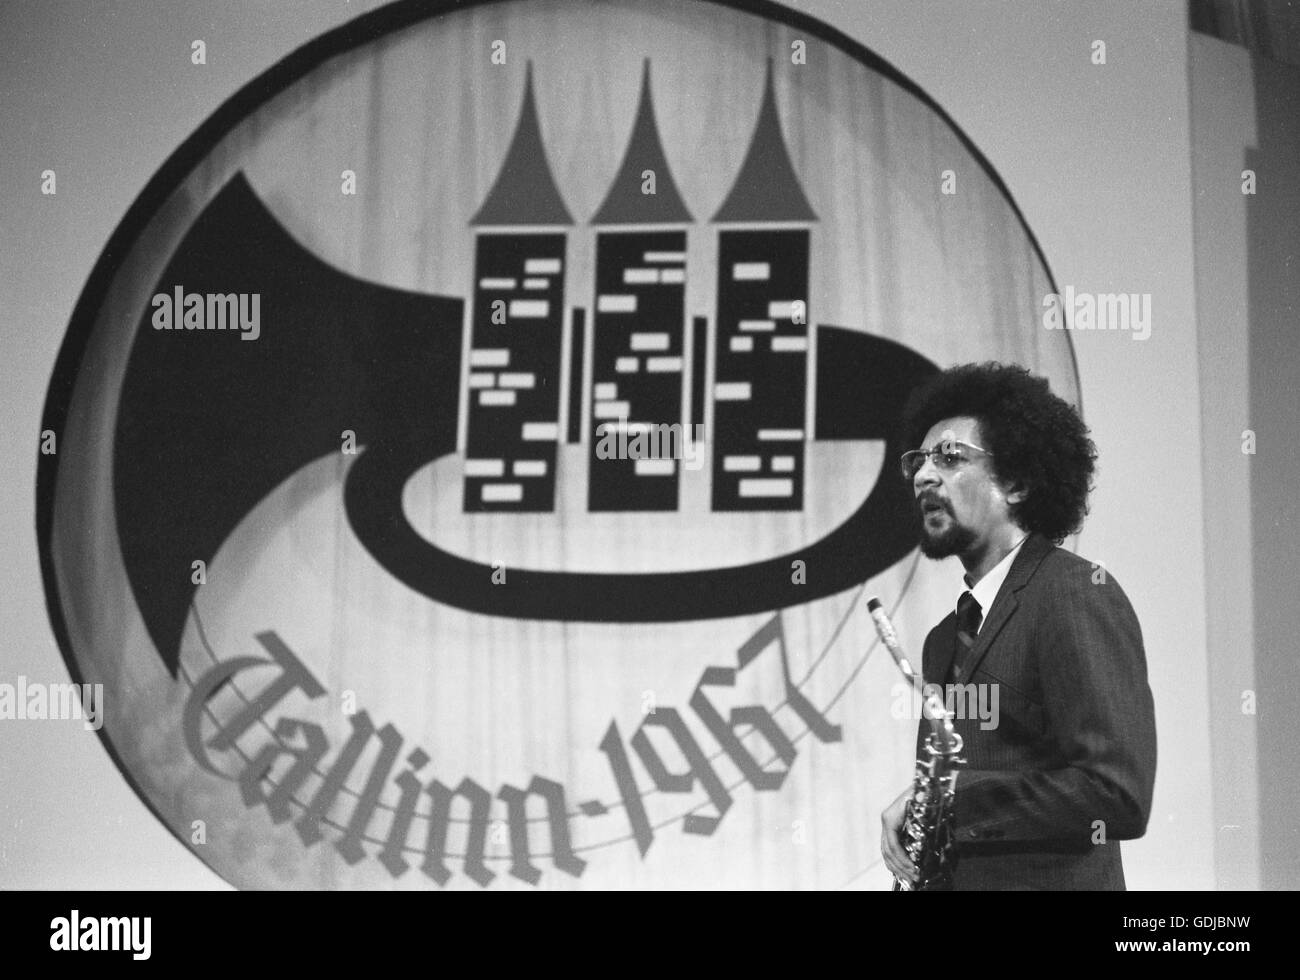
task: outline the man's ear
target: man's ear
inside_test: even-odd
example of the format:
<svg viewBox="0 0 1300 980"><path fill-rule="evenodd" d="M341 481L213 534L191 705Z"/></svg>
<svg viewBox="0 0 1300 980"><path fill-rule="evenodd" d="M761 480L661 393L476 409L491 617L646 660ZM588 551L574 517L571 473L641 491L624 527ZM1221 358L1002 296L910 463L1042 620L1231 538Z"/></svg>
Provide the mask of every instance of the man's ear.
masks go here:
<svg viewBox="0 0 1300 980"><path fill-rule="evenodd" d="M1019 482L1012 483L1005 489L1004 496L1008 504L1019 504L1028 498L1028 492L1023 483Z"/></svg>

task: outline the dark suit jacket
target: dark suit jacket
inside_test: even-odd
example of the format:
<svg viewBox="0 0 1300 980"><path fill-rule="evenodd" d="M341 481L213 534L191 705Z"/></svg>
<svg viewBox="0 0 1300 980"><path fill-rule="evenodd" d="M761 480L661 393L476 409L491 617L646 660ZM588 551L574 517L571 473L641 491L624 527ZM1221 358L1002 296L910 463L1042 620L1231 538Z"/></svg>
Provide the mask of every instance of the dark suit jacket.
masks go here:
<svg viewBox="0 0 1300 980"><path fill-rule="evenodd" d="M1128 598L1108 572L1032 533L1024 542L978 632L963 682L997 686L998 725L986 731L966 692L950 701L966 762L957 776L954 811L957 841L954 889L1123 889L1125 885L1118 840L1142 837L1149 817L1156 761L1156 732L1140 626ZM923 673L927 683L942 683L953 657L956 613L951 613L930 632L924 645ZM992 707L993 688L984 688L985 707ZM922 720L917 746L930 729Z"/></svg>

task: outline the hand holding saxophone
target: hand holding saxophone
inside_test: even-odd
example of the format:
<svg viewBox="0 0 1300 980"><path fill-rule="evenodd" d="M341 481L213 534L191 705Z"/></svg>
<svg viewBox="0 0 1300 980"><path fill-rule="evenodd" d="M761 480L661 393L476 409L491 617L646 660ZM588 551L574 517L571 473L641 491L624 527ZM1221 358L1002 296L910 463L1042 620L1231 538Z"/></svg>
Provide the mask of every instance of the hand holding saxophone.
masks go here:
<svg viewBox="0 0 1300 980"><path fill-rule="evenodd" d="M922 676L917 673L905 656L879 599L873 596L868 602L868 607L881 639L907 680L920 692L924 702L924 714L932 729L917 760L913 784L882 813L882 852L886 865L895 877L894 890L938 890L950 887L954 861L953 798L957 766L961 765L962 738L953 730L952 715L937 692L925 689Z"/></svg>
<svg viewBox="0 0 1300 980"><path fill-rule="evenodd" d="M887 868L897 881L905 881L914 886L916 882L916 872L911 860L903 846L900 837L913 793L912 787L908 786L881 814L882 829L881 840L881 852Z"/></svg>

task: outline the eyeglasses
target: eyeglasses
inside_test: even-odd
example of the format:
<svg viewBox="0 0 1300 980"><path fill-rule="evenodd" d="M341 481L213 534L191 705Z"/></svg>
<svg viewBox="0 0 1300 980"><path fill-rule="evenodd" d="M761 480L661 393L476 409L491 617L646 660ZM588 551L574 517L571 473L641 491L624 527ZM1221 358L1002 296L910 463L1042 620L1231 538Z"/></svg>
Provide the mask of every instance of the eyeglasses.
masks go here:
<svg viewBox="0 0 1300 980"><path fill-rule="evenodd" d="M948 473L969 460L969 456L961 449L972 450L993 457L992 452L966 442L948 439L942 441L934 448L927 450L921 449L909 451L902 455L900 460L902 476L911 482L927 458L932 458L937 468Z"/></svg>

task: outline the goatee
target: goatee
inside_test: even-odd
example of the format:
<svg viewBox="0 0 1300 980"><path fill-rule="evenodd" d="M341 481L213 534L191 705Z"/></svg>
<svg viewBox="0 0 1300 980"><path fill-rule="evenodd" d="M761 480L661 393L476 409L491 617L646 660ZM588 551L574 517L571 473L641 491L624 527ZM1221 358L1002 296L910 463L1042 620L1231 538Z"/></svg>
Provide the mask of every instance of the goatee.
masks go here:
<svg viewBox="0 0 1300 980"><path fill-rule="evenodd" d="M932 535L926 528L923 522L920 534L920 549L927 558L940 559L965 552L972 546L975 540L974 532L950 519L949 526L943 531Z"/></svg>

